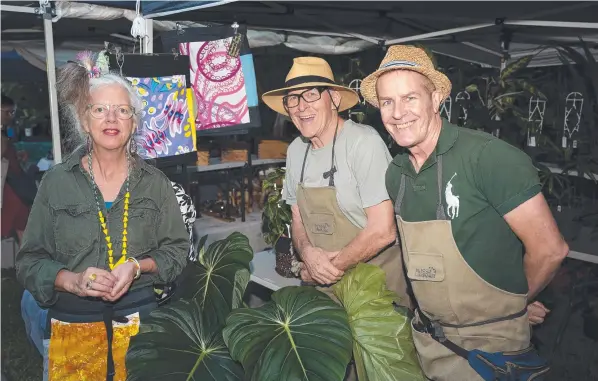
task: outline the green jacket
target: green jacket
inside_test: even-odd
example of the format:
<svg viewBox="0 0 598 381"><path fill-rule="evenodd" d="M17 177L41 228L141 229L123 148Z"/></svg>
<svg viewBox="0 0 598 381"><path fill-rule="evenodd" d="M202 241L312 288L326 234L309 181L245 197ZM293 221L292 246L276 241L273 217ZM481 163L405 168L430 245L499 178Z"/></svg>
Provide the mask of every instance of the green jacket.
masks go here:
<svg viewBox="0 0 598 381"><path fill-rule="evenodd" d="M106 240L99 222L97 208L90 179L80 164L83 151L77 151L62 163L55 166L44 175L31 211L21 247L16 260L17 278L42 306L52 306L58 297L54 284L58 272L63 269L81 273L90 266L109 270ZM160 171L137 158L131 170L129 212L127 231L127 256L141 259L149 256L155 260L159 272L155 274L144 274L132 284L131 290L154 284L163 284L173 281L182 271L185 265L190 243L177 200L168 178ZM120 257L122 244L124 191L122 190L108 212L101 202L113 245L115 263Z"/></svg>

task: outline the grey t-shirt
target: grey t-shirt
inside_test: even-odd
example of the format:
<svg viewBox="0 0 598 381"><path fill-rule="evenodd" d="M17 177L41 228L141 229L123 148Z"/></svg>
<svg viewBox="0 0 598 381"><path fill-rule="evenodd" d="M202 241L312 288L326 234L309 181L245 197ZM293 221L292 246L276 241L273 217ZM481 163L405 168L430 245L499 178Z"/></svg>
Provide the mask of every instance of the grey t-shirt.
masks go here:
<svg viewBox="0 0 598 381"><path fill-rule="evenodd" d="M384 142L376 130L369 126L356 123L348 119L338 133L335 148L335 164L337 171L334 176L337 198L340 209L351 222L360 228L365 228L367 219L364 209L378 204L389 199L385 182L385 176L386 170L392 158ZM283 198L289 206L296 204L296 193L300 178L303 161L308 144L302 137L298 137L289 145L286 160L286 174L283 192ZM304 187L321 187L329 185L329 179L324 179L323 173L330 170L332 142L319 149L310 148L305 164Z"/></svg>

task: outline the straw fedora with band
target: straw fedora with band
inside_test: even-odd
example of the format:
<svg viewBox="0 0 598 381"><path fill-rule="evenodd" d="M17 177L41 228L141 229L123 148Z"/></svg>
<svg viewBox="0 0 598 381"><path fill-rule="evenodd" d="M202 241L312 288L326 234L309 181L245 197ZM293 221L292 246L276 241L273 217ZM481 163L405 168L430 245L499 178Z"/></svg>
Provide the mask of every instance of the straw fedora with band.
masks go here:
<svg viewBox="0 0 598 381"><path fill-rule="evenodd" d="M285 87L267 92L263 94L262 99L266 105L275 111L284 115L289 115L283 104L283 97L291 90L303 88L310 88L324 86L339 92L341 97L339 112L349 109L358 103L359 99L358 94L353 90L335 83L332 71L328 63L323 59L316 57L299 57L294 59L293 64L285 80Z"/></svg>
<svg viewBox="0 0 598 381"><path fill-rule="evenodd" d="M378 70L368 76L361 82L360 91L366 101L377 108L379 108L376 86L378 78L384 73L393 70L408 70L417 72L427 77L441 94L443 100L447 98L451 92L452 85L449 79L442 73L436 70L433 63L427 54L423 49L414 46L402 45L396 45L389 48Z"/></svg>

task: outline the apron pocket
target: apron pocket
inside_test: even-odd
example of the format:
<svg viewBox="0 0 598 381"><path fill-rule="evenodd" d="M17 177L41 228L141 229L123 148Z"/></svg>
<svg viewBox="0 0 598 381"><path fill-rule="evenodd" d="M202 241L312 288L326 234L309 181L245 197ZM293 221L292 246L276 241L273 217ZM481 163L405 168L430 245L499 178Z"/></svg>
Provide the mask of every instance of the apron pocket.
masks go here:
<svg viewBox="0 0 598 381"><path fill-rule="evenodd" d="M439 282L443 281L445 278L445 274L443 257L438 255L419 253L412 253L414 252L408 254L408 277L412 280L420 281Z"/></svg>
<svg viewBox="0 0 598 381"><path fill-rule="evenodd" d="M408 254L407 275L409 279L420 309L426 312L433 320L450 321L455 316L449 299L448 283L445 279L445 269L443 256L438 255L412 252Z"/></svg>
<svg viewBox="0 0 598 381"><path fill-rule="evenodd" d="M333 214L329 213L312 213L309 217L309 225L310 231L314 234L319 234L330 235L334 234L335 230L335 219Z"/></svg>

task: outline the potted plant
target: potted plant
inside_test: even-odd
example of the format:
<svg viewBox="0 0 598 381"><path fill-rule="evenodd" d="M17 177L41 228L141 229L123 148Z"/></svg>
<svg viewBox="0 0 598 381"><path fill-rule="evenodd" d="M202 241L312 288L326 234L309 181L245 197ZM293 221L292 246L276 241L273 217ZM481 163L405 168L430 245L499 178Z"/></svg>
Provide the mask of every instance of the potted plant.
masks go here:
<svg viewBox="0 0 598 381"><path fill-rule="evenodd" d="M229 237L211 244L208 249L198 248L198 261L187 265L179 291L180 299L157 309L141 322L139 333L131 338L126 358L127 381L180 380L225 381L242 381L314 380L342 381L352 353L361 381L424 381L412 340L409 318L405 313L396 310L392 302L397 296L386 289L384 271L373 265L361 264L349 271L334 287L334 291L341 304L337 304L325 294L309 286L289 286L274 292L272 300L258 308L243 308L242 298L250 278L250 263L253 253L247 237L239 233L232 233Z"/></svg>
<svg viewBox="0 0 598 381"><path fill-rule="evenodd" d="M468 117L463 127L480 130L497 135L500 138L521 149L527 149L527 136L533 136L537 133L528 121L528 102L531 96L545 100L546 96L535 86L530 83L530 76L522 72L533 59L534 55L529 55L518 59L512 62L498 74L485 73L474 77L465 88L472 98L457 100L457 105L467 110Z"/></svg>
<svg viewBox="0 0 598 381"><path fill-rule="evenodd" d="M276 257L276 265L275 269L277 273L284 277L296 277L292 271L292 263L296 259L293 251L292 242L290 236L291 212L290 207L282 198L283 181L286 173L285 169L281 168L276 168L266 176L262 184L262 193L264 196L264 204L262 218L262 230L265 242L274 249Z"/></svg>

